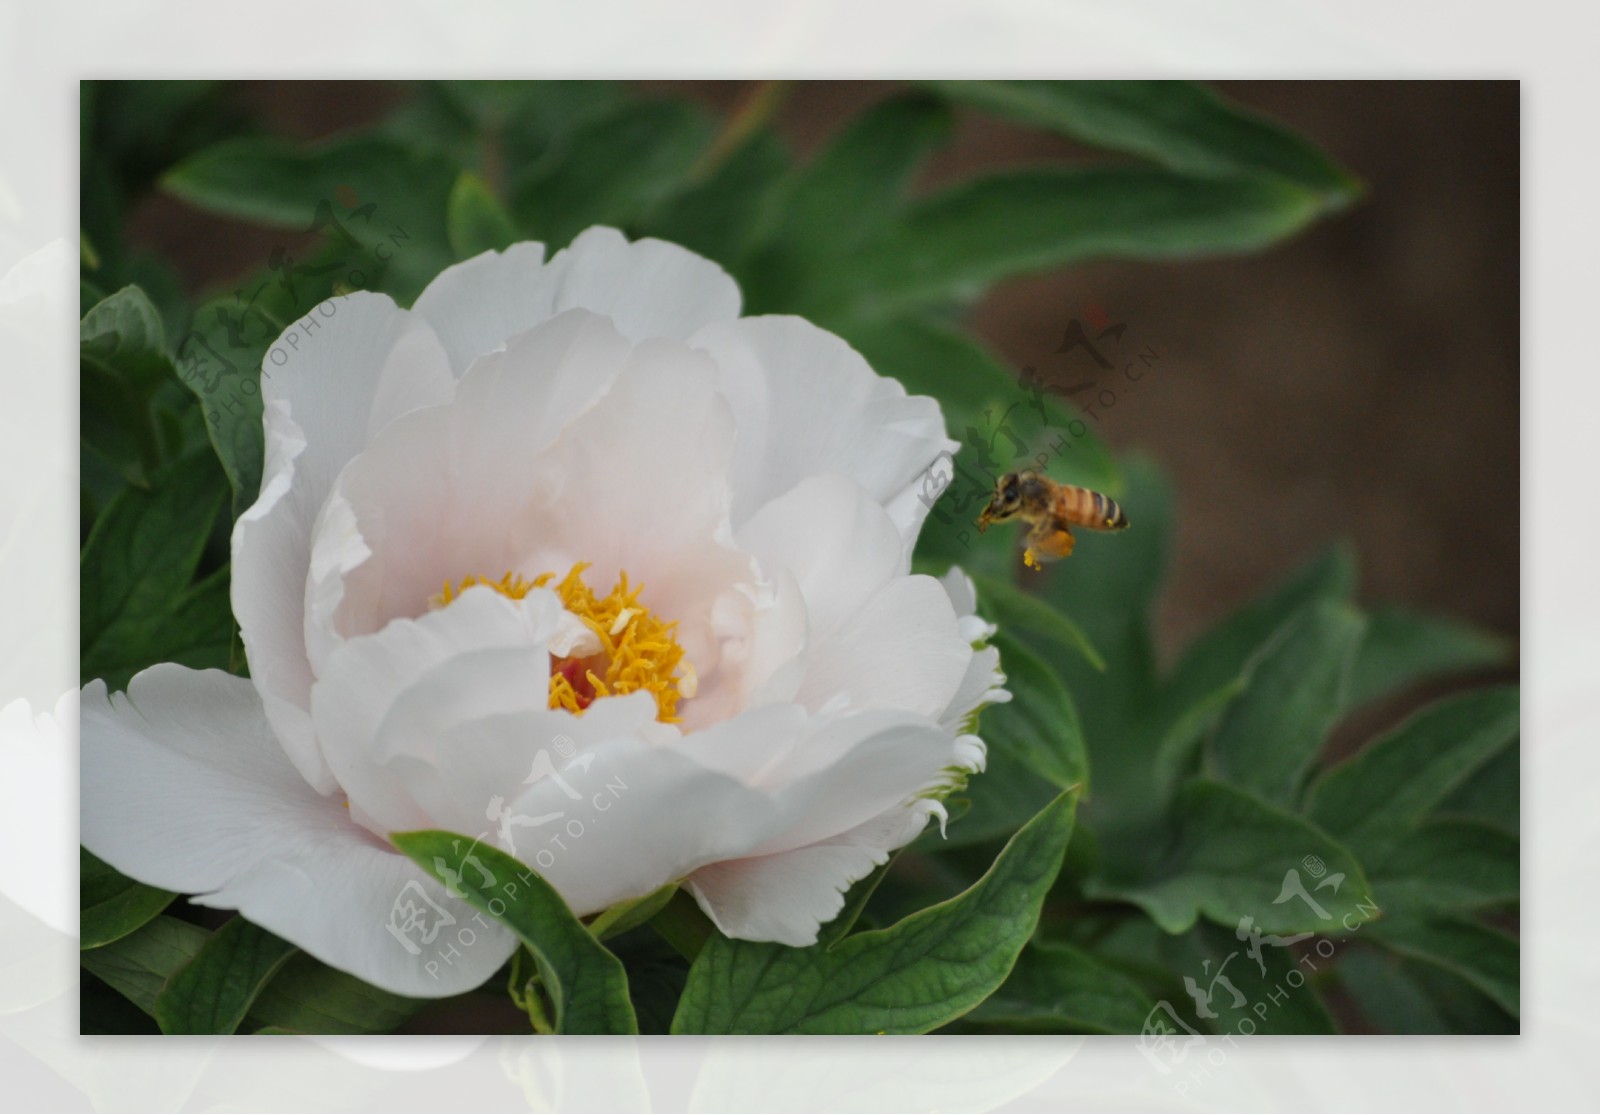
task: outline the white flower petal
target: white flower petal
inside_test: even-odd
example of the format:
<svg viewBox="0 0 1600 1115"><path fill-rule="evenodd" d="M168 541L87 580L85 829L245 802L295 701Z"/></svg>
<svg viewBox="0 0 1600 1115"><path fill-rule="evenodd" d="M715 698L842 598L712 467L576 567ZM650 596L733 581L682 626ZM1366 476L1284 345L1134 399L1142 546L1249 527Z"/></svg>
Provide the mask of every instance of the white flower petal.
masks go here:
<svg viewBox="0 0 1600 1115"><path fill-rule="evenodd" d="M253 685L224 673L161 665L135 676L127 693L109 697L102 682L93 682L83 690L81 718L82 841L94 853L135 880L196 895L200 904L233 909L325 961L398 994L443 996L471 989L492 974L512 952L513 937L500 928L479 931L475 945L433 974L425 966L437 958L424 949L412 954L388 928L391 911L412 883L459 923L470 922L473 911L450 897L419 868L354 822L339 799L315 794L279 749Z"/></svg>
<svg viewBox="0 0 1600 1115"><path fill-rule="evenodd" d="M480 362L461 383L451 404L418 410L393 423L348 465L317 523L312 561L312 608L306 636L313 666L318 669L341 639L380 630L390 619L420 615L446 579L456 584L469 575L496 577L519 566L530 543L524 523L529 502L547 498L553 480L538 478L539 462L565 421L563 401L603 391L630 358L632 348L606 319L573 310L517 338L507 350Z"/></svg>
<svg viewBox="0 0 1600 1115"><path fill-rule="evenodd" d="M959 685L939 719L941 726L953 732L965 731L972 713L984 705L1011 701L1012 695L1004 689L1005 675L1001 672L999 650L988 646L975 650Z"/></svg>
<svg viewBox="0 0 1600 1115"><path fill-rule="evenodd" d="M922 830L932 812L923 801L899 807L835 837L781 853L715 863L696 871L685 884L712 921L726 935L746 939L775 941L795 948L816 944L819 929L840 913L849 887L886 861L891 851L910 842Z"/></svg>
<svg viewBox="0 0 1600 1115"><path fill-rule="evenodd" d="M728 472L734 436L731 413L713 387L710 363L678 342L657 340L639 346L607 395L572 422L532 470L538 493L518 519L519 535L527 544L513 568L564 571L580 560L591 564L584 577L591 589L603 595L625 571L633 585L643 585L639 601L663 619L678 624L675 636L708 698L723 682L723 639L750 630L755 602L740 589L756 581L751 557L734 546L728 523Z"/></svg>
<svg viewBox="0 0 1600 1115"><path fill-rule="evenodd" d="M956 617L942 588L934 578L919 575L894 579L861 605L836 631L808 648L806 673L796 699L814 712L844 699L851 708L894 707L936 718L945 711L967 671L974 651L961 637Z"/></svg>
<svg viewBox="0 0 1600 1115"><path fill-rule="evenodd" d="M476 685L461 697L480 702L480 715L547 706L549 658L545 645L565 614L552 592L536 591L520 602L474 586L446 608L411 619L394 620L378 632L345 641L331 655L312 693L313 720L326 757L359 818L380 834L430 827L477 831L488 797L485 793L466 816L440 814L386 763L396 751L384 749L380 736L401 701L438 672L462 660L482 675L492 670L495 679L511 674L500 687ZM449 766L452 770L477 761L475 756L461 755Z"/></svg>
<svg viewBox="0 0 1600 1115"><path fill-rule="evenodd" d="M776 834L751 847L750 854L763 855L809 845L854 828L906 801L912 795L940 784L948 767L971 762L962 744L932 724L894 710L856 712L823 724L785 764L784 782L771 790L783 826Z"/></svg>
<svg viewBox="0 0 1600 1115"><path fill-rule="evenodd" d="M745 845L743 856L771 854L830 839L942 783L948 767L981 765L981 752L975 761L969 747L922 718L899 710L872 710L837 716L808 716L796 706L773 705L751 710L713 728L659 743L661 749L682 752L701 765L771 795L769 831Z"/></svg>
<svg viewBox="0 0 1600 1115"><path fill-rule="evenodd" d="M958 566L952 566L941 581L957 614L961 638L977 648L957 691L940 717L941 725L955 732L964 731L973 712L984 705L1009 701L1012 695L1004 689L1005 677L1001 671L998 649L982 645L996 633L997 628L976 614L977 596L974 581Z"/></svg>
<svg viewBox="0 0 1600 1115"><path fill-rule="evenodd" d="M545 268L545 245L538 242L520 242L500 251L487 251L449 267L432 280L414 302L412 311L428 322L441 341L455 375L459 378L478 356L494 351L510 338L553 316L542 279Z"/></svg>
<svg viewBox="0 0 1600 1115"><path fill-rule="evenodd" d="M374 750L440 827L490 836L503 819L505 801L515 801L542 778L554 778L574 763L586 768L592 756L622 741L657 742L676 735L676 728L656 722L657 705L646 692L597 700L580 716L547 707L547 683L532 685L518 653L477 652L447 661L401 693L379 727ZM510 840L515 835L508 827L499 831Z"/></svg>
<svg viewBox="0 0 1600 1115"><path fill-rule="evenodd" d="M261 387L265 411L266 456L261 494L234 526L231 599L257 688L292 760L306 779L323 792L333 789L332 777L317 751L307 715L312 672L305 653L304 614L312 525L338 473L378 430L406 411L448 398L454 387L444 354L426 324L400 310L385 296L362 293L326 301L280 336L264 360Z"/></svg>
<svg viewBox="0 0 1600 1115"><path fill-rule="evenodd" d="M946 436L943 416L935 399L908 396L898 381L876 375L864 359L842 340L798 317L764 316L710 325L693 335L690 343L709 352L718 363L718 386L731 402L736 419L734 523L741 526L756 510L809 476L837 472L855 481L889 510L909 549L929 507L914 495L921 489L921 476L939 454L959 447Z"/></svg>
<svg viewBox="0 0 1600 1115"><path fill-rule="evenodd" d="M516 821L509 833L519 857L542 874L580 917L644 894L711 861L741 854L753 842L771 833L776 823L770 797L727 775L704 767L682 751L637 737L620 736L575 755L582 765L568 761L555 776L537 779L502 810ZM509 741L525 738L524 725L509 717L481 723L481 734L499 734ZM578 723L590 720L610 699L596 702Z"/></svg>
<svg viewBox="0 0 1600 1115"><path fill-rule="evenodd" d="M970 576L959 566L952 565L940 582L950 599L953 608L958 616L965 616L973 614L977 611L977 600L976 587Z"/></svg>
<svg viewBox="0 0 1600 1115"><path fill-rule="evenodd" d="M629 340L665 337L684 339L706 323L737 318L741 304L737 285L719 266L678 246L648 238L630 243L614 229L590 228L546 264L541 243L516 244L504 252L488 252L447 269L416 300L414 311L429 321L443 342L458 376L479 356L492 352L510 338L568 309L581 308L608 316Z"/></svg>
<svg viewBox="0 0 1600 1115"><path fill-rule="evenodd" d="M739 545L754 555L766 569L786 569L794 574L805 599L812 642L827 637L858 610L892 578L907 572L906 554L901 537L881 505L852 480L834 473L805 479L789 491L761 507L737 533Z"/></svg>

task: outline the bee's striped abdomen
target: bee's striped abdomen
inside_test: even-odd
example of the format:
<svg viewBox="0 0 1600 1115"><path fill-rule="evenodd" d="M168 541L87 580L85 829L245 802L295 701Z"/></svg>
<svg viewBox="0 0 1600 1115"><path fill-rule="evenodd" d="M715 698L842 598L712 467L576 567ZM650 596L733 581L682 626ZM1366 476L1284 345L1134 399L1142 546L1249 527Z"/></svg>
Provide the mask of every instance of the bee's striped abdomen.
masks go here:
<svg viewBox="0 0 1600 1115"><path fill-rule="evenodd" d="M1076 525L1095 530L1119 530L1128 526L1126 515L1116 501L1101 493L1072 485L1061 485L1058 490L1055 510L1058 517Z"/></svg>

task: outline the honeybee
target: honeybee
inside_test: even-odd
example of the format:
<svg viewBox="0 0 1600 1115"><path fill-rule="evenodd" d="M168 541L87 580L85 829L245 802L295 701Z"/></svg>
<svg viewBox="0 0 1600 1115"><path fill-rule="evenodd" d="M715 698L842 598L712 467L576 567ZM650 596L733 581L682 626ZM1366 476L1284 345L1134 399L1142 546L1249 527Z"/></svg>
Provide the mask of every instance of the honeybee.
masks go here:
<svg viewBox="0 0 1600 1115"><path fill-rule="evenodd" d="M1115 531L1125 529L1129 523L1120 505L1102 493L1055 481L1032 470L1004 473L976 524L981 533L992 523L1021 519L1031 524L1023 556L1026 566L1039 569L1042 562L1059 560L1070 555L1076 542L1070 528L1076 526L1096 530Z"/></svg>

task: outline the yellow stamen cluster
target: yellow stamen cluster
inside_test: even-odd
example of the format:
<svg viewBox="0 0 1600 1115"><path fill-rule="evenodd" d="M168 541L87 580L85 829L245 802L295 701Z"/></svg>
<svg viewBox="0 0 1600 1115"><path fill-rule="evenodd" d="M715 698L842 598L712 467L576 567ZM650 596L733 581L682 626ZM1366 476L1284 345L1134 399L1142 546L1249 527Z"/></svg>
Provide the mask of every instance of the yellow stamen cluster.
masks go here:
<svg viewBox="0 0 1600 1115"><path fill-rule="evenodd" d="M549 707L563 708L580 715L592 700L609 695L622 695L642 690L651 693L657 702L659 721L677 723L676 706L680 698L694 695L694 673L675 638L676 622L663 622L638 600L643 586L630 586L626 572L620 572L616 586L605 597L597 597L581 578L589 563L579 562L553 588L566 610L585 624L597 636L602 648L595 654L579 660L561 659L552 661ZM468 588L480 584L513 599L523 599L531 590L548 586L556 574L547 572L530 581L509 571L498 580L469 575L454 589L449 581L431 602L436 608L449 604ZM572 675L585 679L593 694L581 693L573 684ZM681 665L684 674L675 676Z"/></svg>
<svg viewBox="0 0 1600 1115"><path fill-rule="evenodd" d="M503 577L496 581L474 575L470 575L462 579L459 586L453 588L450 581L444 582L442 591L430 598L430 605L435 609L443 607L459 597L468 588L479 585L484 585L503 595L512 599L523 599L529 591L543 583L529 582L520 576L508 571Z"/></svg>

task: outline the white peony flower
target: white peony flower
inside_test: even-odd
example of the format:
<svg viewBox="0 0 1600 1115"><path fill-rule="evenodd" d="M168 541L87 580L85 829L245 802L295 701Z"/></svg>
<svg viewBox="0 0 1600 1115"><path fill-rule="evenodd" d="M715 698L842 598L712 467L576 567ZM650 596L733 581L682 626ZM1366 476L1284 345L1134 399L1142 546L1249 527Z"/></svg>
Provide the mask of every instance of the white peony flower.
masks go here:
<svg viewBox="0 0 1600 1115"><path fill-rule="evenodd" d="M476 987L511 956L513 935L450 896L387 841L389 832L444 827L498 846L536 867L582 916L680 880L725 934L804 946L841 909L843 892L942 813L938 797L984 762L973 712L1006 694L967 580L909 575L909 556L925 515L920 477L949 442L938 404L879 376L840 339L794 316L741 317L738 288L718 266L674 245L593 228L547 262L541 244L522 244L450 267L406 310L366 292L326 301L283 334L262 364L267 456L261 494L233 530L233 605L248 653L250 679L162 664L134 677L125 696L91 682L82 700L82 842L130 877L241 913L327 962L397 993L439 997ZM416 913L456 928L435 939L410 933Z"/></svg>

